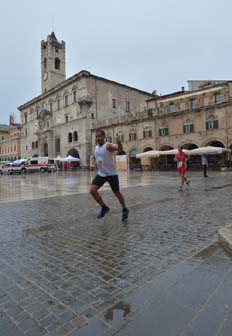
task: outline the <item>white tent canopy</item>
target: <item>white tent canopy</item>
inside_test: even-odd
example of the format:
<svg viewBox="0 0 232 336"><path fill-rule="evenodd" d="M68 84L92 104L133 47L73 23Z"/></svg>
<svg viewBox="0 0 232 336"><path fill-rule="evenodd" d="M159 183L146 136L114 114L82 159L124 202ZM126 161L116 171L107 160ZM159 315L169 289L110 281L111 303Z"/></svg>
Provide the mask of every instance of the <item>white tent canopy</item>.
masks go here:
<svg viewBox="0 0 232 336"><path fill-rule="evenodd" d="M170 150L159 150L161 151L153 150L137 154L136 157L137 158L157 158L161 155L174 155L178 153L178 149L174 149ZM184 149L183 151L188 154L189 152L189 151Z"/></svg>
<svg viewBox="0 0 232 336"><path fill-rule="evenodd" d="M78 158L73 157L70 155L66 156L68 157L62 158L59 160L62 162L78 162L81 160Z"/></svg>
<svg viewBox="0 0 232 336"><path fill-rule="evenodd" d="M158 158L160 154L159 155L159 151L155 150L151 150L151 151L144 152L142 153L136 154L136 158Z"/></svg>
<svg viewBox="0 0 232 336"><path fill-rule="evenodd" d="M178 149L173 149L171 150L163 150L159 151L160 155L174 155L178 153ZM183 152L187 154L189 154L189 151L185 149L183 149Z"/></svg>
<svg viewBox="0 0 232 336"><path fill-rule="evenodd" d="M218 147L211 146L207 146L205 147L200 147L189 151L189 154L192 155L201 155L205 154L208 155L212 155L226 153L231 152L231 150L229 149Z"/></svg>
<svg viewBox="0 0 232 336"><path fill-rule="evenodd" d="M189 155L201 155L205 154L210 155L226 153L231 152L231 150L229 149L218 147L209 146L205 147L201 147L190 150L183 149L183 152ZM178 149L172 149L170 150L159 150L161 151L153 150L149 151L137 154L136 153L136 158L157 158L162 155L174 155L178 153Z"/></svg>

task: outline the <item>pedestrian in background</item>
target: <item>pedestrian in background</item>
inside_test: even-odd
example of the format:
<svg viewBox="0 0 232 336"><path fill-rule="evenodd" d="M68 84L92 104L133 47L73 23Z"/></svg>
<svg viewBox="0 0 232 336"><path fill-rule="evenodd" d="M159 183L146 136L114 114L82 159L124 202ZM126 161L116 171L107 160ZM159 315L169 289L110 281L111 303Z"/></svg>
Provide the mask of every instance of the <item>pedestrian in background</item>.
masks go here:
<svg viewBox="0 0 232 336"><path fill-rule="evenodd" d="M208 165L208 160L206 155L205 153L202 157L202 164L204 177L208 178L206 177L208 177L207 173Z"/></svg>
<svg viewBox="0 0 232 336"><path fill-rule="evenodd" d="M189 187L190 182L191 181L187 179L186 174L187 165L187 161L189 157L184 151L183 153L183 147L181 146L178 147L178 152L175 156L174 161L178 162L177 163L177 166L180 177L180 185L178 188L179 191L183 191L182 190L185 182Z"/></svg>

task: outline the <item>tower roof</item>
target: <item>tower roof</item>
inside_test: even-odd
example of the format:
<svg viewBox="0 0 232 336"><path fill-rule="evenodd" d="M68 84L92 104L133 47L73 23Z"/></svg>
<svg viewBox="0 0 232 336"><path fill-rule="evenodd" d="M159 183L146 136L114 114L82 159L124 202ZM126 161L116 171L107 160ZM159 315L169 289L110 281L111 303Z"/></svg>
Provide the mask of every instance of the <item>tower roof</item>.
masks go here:
<svg viewBox="0 0 232 336"><path fill-rule="evenodd" d="M52 32L50 36L53 40L58 42L58 41L54 32Z"/></svg>

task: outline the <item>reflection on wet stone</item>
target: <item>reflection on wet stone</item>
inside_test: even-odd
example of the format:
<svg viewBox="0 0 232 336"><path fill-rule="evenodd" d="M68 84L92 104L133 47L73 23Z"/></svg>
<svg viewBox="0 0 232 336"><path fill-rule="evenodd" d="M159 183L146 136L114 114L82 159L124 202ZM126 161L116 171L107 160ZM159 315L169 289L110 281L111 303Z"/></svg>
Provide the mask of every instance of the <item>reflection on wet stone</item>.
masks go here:
<svg viewBox="0 0 232 336"><path fill-rule="evenodd" d="M124 319L130 312L130 305L123 302L120 302L118 303L106 311L105 315L105 319L107 320L111 320L111 321L116 319L117 320L123 317Z"/></svg>

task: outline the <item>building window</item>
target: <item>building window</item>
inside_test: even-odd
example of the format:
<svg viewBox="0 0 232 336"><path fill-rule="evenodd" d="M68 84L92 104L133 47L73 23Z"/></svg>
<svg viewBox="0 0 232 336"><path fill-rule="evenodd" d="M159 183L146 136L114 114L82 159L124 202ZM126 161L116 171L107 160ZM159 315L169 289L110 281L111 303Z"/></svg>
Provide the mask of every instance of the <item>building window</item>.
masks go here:
<svg viewBox="0 0 232 336"><path fill-rule="evenodd" d="M65 107L69 106L68 105L68 95L65 95Z"/></svg>
<svg viewBox="0 0 232 336"><path fill-rule="evenodd" d="M209 104L209 98L207 97L205 98L204 99L204 106L208 106Z"/></svg>
<svg viewBox="0 0 232 336"><path fill-rule="evenodd" d="M32 142L32 150L34 150L35 146L34 142Z"/></svg>
<svg viewBox="0 0 232 336"><path fill-rule="evenodd" d="M68 136L68 142L71 143L72 141L72 133L69 133Z"/></svg>
<svg viewBox="0 0 232 336"><path fill-rule="evenodd" d="M113 142L111 134L110 136L109 134L106 138L106 142L111 143Z"/></svg>
<svg viewBox="0 0 232 336"><path fill-rule="evenodd" d="M169 130L166 126L166 128L160 128L159 131L159 136L168 136L169 134Z"/></svg>
<svg viewBox="0 0 232 336"><path fill-rule="evenodd" d="M52 109L53 107L51 102L49 106L50 106L50 112L52 112Z"/></svg>
<svg viewBox="0 0 232 336"><path fill-rule="evenodd" d="M36 141L35 144L35 148L38 149L38 141Z"/></svg>
<svg viewBox="0 0 232 336"><path fill-rule="evenodd" d="M136 132L133 132L129 133L129 141L133 141L136 140Z"/></svg>
<svg viewBox="0 0 232 336"><path fill-rule="evenodd" d="M66 123L68 123L69 119L67 115L66 114L65 119Z"/></svg>
<svg viewBox="0 0 232 336"><path fill-rule="evenodd" d="M55 141L55 149L56 153L60 153L60 138L56 138Z"/></svg>
<svg viewBox="0 0 232 336"><path fill-rule="evenodd" d="M185 109L185 103L183 102L181 103L180 104L180 109L183 110Z"/></svg>
<svg viewBox="0 0 232 336"><path fill-rule="evenodd" d="M77 101L77 92L75 91L73 91L73 102L76 103Z"/></svg>
<svg viewBox="0 0 232 336"><path fill-rule="evenodd" d="M218 129L219 127L219 125L218 120L208 120L210 121L206 121L206 130L214 129Z"/></svg>
<svg viewBox="0 0 232 336"><path fill-rule="evenodd" d="M127 100L125 102L125 112L130 112L130 102L131 101Z"/></svg>
<svg viewBox="0 0 232 336"><path fill-rule="evenodd" d="M116 109L116 99L112 99L112 108Z"/></svg>
<svg viewBox="0 0 232 336"><path fill-rule="evenodd" d="M25 129L25 136L27 136L27 129Z"/></svg>
<svg viewBox="0 0 232 336"><path fill-rule="evenodd" d="M60 70L60 63L61 63L59 58L55 58L55 69Z"/></svg>
<svg viewBox="0 0 232 336"><path fill-rule="evenodd" d="M60 110L60 99L57 99L57 110Z"/></svg>
<svg viewBox="0 0 232 336"><path fill-rule="evenodd" d="M48 59L44 58L44 69L48 68L47 67L47 60Z"/></svg>
<svg viewBox="0 0 232 336"><path fill-rule="evenodd" d="M193 133L194 131L194 124L187 124L183 126L183 132L184 134L189 133Z"/></svg>
<svg viewBox="0 0 232 336"><path fill-rule="evenodd" d="M26 152L28 150L28 146L26 145L25 149L26 147Z"/></svg>
<svg viewBox="0 0 232 336"><path fill-rule="evenodd" d="M218 92L214 94L214 99L215 103L220 103L222 99L221 97L221 93L219 92Z"/></svg>
<svg viewBox="0 0 232 336"><path fill-rule="evenodd" d="M195 98L191 98L189 102L190 102L190 108L192 108L192 109L197 107L197 100Z"/></svg>
<svg viewBox="0 0 232 336"><path fill-rule="evenodd" d="M25 125L27 122L27 113L25 113L24 115Z"/></svg>
<svg viewBox="0 0 232 336"><path fill-rule="evenodd" d="M152 130L147 130L143 131L143 138L146 139L144 138L148 138L152 137Z"/></svg>
<svg viewBox="0 0 232 336"><path fill-rule="evenodd" d="M175 106L173 102L172 102L170 103L169 104L169 112L171 113L175 111Z"/></svg>
<svg viewBox="0 0 232 336"><path fill-rule="evenodd" d="M120 142L124 142L124 137L122 133L119 133L118 136L118 138Z"/></svg>
<svg viewBox="0 0 232 336"><path fill-rule="evenodd" d="M78 135L77 131L74 131L73 135L73 139L74 141L78 141Z"/></svg>
<svg viewBox="0 0 232 336"><path fill-rule="evenodd" d="M49 122L49 121L47 121L47 129L49 129L49 125L50 127Z"/></svg>

